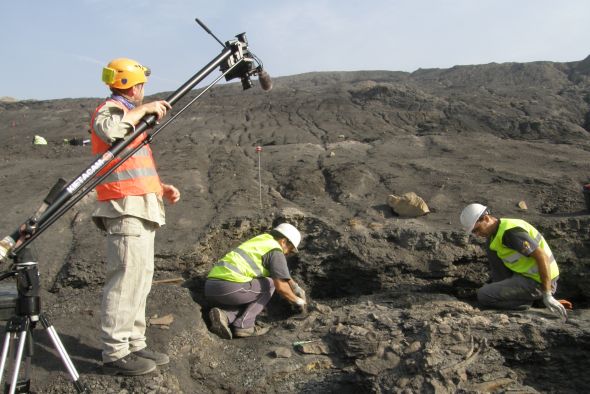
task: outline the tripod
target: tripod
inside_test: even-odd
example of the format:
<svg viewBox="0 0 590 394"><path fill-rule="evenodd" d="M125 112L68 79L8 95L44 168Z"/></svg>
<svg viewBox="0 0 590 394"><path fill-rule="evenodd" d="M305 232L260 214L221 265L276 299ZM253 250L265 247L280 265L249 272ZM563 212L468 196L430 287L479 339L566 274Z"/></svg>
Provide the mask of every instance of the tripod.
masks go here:
<svg viewBox="0 0 590 394"><path fill-rule="evenodd" d="M45 316L41 312L41 304L39 294L39 275L37 263L33 258L29 248L25 248L15 259L15 263L12 270L0 275L0 280L15 276L18 296L16 302L15 315L6 324L6 330L0 361L0 385L3 378L8 359L10 381L5 381L5 393L29 393L30 387L30 370L34 344L32 331L39 322L47 332L52 342L71 378L78 393L89 393L88 388L79 381L79 376L56 331ZM22 372L20 366L24 367Z"/></svg>

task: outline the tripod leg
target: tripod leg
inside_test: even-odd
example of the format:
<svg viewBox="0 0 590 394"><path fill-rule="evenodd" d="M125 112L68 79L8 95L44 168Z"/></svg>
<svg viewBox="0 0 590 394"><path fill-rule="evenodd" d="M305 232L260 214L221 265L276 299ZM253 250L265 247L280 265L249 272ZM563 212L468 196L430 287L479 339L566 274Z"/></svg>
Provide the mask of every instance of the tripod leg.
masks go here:
<svg viewBox="0 0 590 394"><path fill-rule="evenodd" d="M26 333L30 334L31 321L28 317L22 316L16 316L7 321L6 330L5 341L3 345L2 359L0 363L0 384L4 375L4 369L8 366L8 375L12 372L12 378L9 386L7 381L5 384L4 392L15 393L15 389L19 392L29 392L30 384L30 376L29 376L32 352L32 336ZM26 349L25 364L21 379L19 379L19 375L26 345L30 346ZM17 344L18 337L18 346L15 354L15 349L11 347L11 343Z"/></svg>
<svg viewBox="0 0 590 394"><path fill-rule="evenodd" d="M40 321L43 326L47 331L52 341L55 348L58 352L60 356L65 367L69 373L72 379L73 383L75 387L79 393L85 393L90 391L84 385L79 382L79 375L76 369L60 339L56 331L43 314L39 316Z"/></svg>
<svg viewBox="0 0 590 394"><path fill-rule="evenodd" d="M21 362L26 340L27 340L27 335L29 324L27 319L26 323L26 329L20 332L19 337L19 341L16 356L14 362L13 374L11 382L9 394L14 394L16 388L18 384L18 380Z"/></svg>
<svg viewBox="0 0 590 394"><path fill-rule="evenodd" d="M10 346L10 343L12 339L11 337L11 333L7 331L5 337L4 344L3 342L3 347L0 364L0 385L1 385L4 373L5 365L6 367L6 362Z"/></svg>

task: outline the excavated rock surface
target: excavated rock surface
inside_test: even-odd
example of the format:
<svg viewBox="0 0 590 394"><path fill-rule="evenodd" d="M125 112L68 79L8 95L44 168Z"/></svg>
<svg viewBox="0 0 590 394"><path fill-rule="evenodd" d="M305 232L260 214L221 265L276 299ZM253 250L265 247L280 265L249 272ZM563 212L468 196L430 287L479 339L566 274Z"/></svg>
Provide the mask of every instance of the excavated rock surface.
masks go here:
<svg viewBox="0 0 590 394"><path fill-rule="evenodd" d="M590 285L590 219L580 187L590 181L590 57L577 63L494 64L401 72L312 73L276 79L271 93L254 89L242 92L239 83L215 87L156 137L153 146L162 179L180 188L183 200L167 209L167 224L157 234L155 281L148 303L149 318L172 317L170 325L151 324L148 331L149 346L169 354L172 362L149 375L134 378L110 377L101 373L98 335L100 294L104 279L105 239L91 221L95 193L87 195L33 243L41 274L43 311L57 330L85 385L100 393L332 392L463 393L486 392L585 392L589 383L590 314L587 310ZM88 121L100 98L41 101L0 101L0 133L4 148L0 156L1 228L7 236L34 213L59 176L71 181L92 162L89 147L64 144L64 139L87 138ZM296 224L304 235L300 253L289 260L291 271L313 301L307 314L300 315L275 296L259 322L272 328L264 337L225 341L208 332L207 307L201 288L210 266L231 247L283 220ZM574 302L568 323L561 324L540 304L527 311L479 310L473 292L488 280L483 241L472 239L459 228L458 216L465 204L476 201L489 205L496 216L523 218L539 228L550 244L561 268L558 296ZM47 334L38 326L31 373L34 390L50 393L75 392ZM432 212L417 218L398 218L386 204L387 195L414 192L424 199ZM31 146L34 134L48 139L47 146ZM527 211L517 207L519 201L526 201ZM196 95L193 91L177 107Z"/></svg>

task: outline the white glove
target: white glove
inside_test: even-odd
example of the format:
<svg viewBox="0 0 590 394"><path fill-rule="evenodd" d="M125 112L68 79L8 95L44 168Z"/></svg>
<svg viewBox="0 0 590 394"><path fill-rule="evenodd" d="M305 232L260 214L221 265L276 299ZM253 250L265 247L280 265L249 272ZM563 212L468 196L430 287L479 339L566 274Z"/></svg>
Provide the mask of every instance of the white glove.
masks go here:
<svg viewBox="0 0 590 394"><path fill-rule="evenodd" d="M300 298L298 297L295 302L296 305L303 309L306 305L306 301L302 298Z"/></svg>
<svg viewBox="0 0 590 394"><path fill-rule="evenodd" d="M306 296L305 292L296 282L292 288L293 293L299 297L305 300Z"/></svg>
<svg viewBox="0 0 590 394"><path fill-rule="evenodd" d="M543 292L543 302L547 308L564 322L567 320L567 312L564 306L560 303L552 296L551 292Z"/></svg>

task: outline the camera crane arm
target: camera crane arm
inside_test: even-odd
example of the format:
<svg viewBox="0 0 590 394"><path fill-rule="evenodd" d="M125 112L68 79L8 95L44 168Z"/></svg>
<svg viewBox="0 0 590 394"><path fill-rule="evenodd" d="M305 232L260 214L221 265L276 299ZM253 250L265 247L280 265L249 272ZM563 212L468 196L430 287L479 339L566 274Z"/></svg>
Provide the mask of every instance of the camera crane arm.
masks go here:
<svg viewBox="0 0 590 394"><path fill-rule="evenodd" d="M173 120L197 100L223 77L228 81L235 78L240 78L244 90L252 86L250 76L261 74L262 66L254 67L254 62L259 60L248 50L248 44L245 33L241 33L233 40L225 42L223 51L194 75L166 99L172 107L218 67L222 74L206 87L203 91L171 118L150 135L136 148L122 157L120 161L107 170L103 175L97 174L111 163L134 141L147 130L155 126L157 119L156 115L150 114L143 117L135 127L135 131L126 138L118 141L108 150L71 181L64 186L65 181L61 180L56 183L42 205L37 212L23 223L11 234L0 240L0 262L4 262L8 258L13 259L27 246L96 186L144 145L151 142L155 136ZM204 26L201 22L197 20L200 25Z"/></svg>

